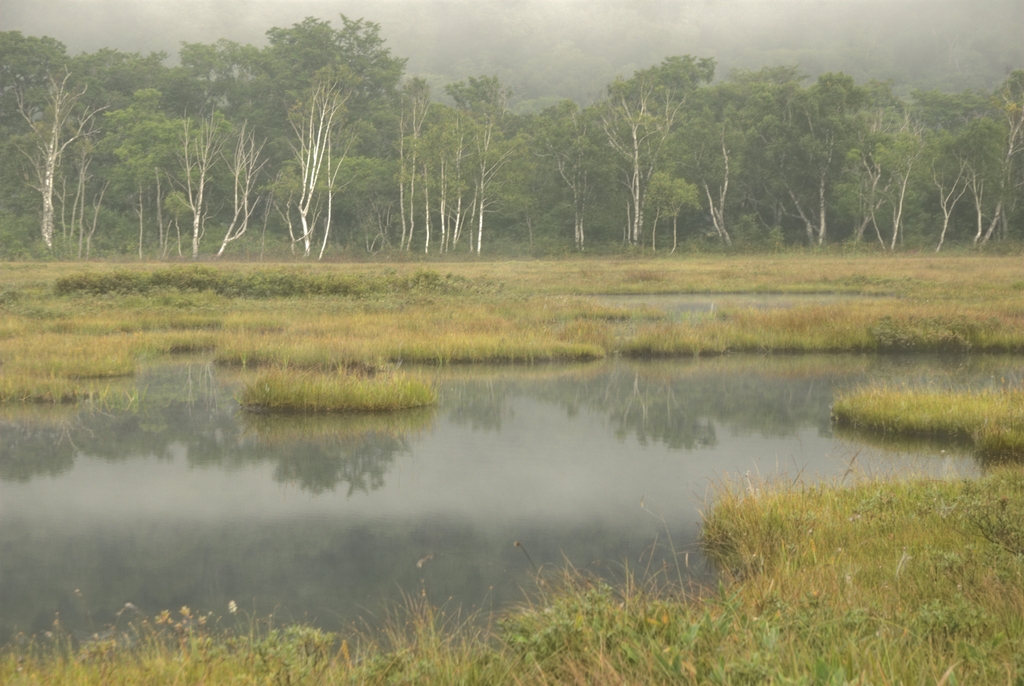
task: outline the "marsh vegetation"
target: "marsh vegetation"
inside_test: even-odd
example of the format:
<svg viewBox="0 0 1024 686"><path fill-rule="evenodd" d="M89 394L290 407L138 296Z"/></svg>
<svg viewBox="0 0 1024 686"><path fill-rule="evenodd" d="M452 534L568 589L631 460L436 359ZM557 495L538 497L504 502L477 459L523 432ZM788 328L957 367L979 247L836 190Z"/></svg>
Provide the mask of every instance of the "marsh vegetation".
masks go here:
<svg viewBox="0 0 1024 686"><path fill-rule="evenodd" d="M108 397L118 378L133 376L139 366L185 354L208 356L219 365L305 378L309 393L330 378L347 379L352 389L392 385L395 407L409 407L408 382L388 371L401 364L522 363L593 360L616 354L637 357L715 355L729 353L904 352L1003 353L1024 350L1024 320L1015 258L809 258L792 257L641 263L599 260L496 264L450 263L441 270L414 266L276 267L232 265L159 268L99 266L58 276L48 266L2 267L5 294L0 304L0 397L7 401L61 402ZM628 301L615 306L590 296L602 293L715 293L720 305L708 313L682 314L663 307L632 307ZM824 296L822 300L777 307L729 303L728 293L781 293ZM364 407L382 410L390 405L378 397ZM429 401L421 390L417 403Z"/></svg>
<svg viewBox="0 0 1024 686"><path fill-rule="evenodd" d="M0 683L44 683L734 683L1024 683L1024 489L1019 462L1024 453L1024 287L1018 255L1024 233L1024 93L1017 2L919 2L557 2L298 2L170 3L7 0L0 46L0 254L0 268L0 638ZM32 35L42 25L73 42Z"/></svg>
<svg viewBox="0 0 1024 686"><path fill-rule="evenodd" d="M827 681L955 678L984 681L1019 672L1019 467L992 465L1019 453L1020 363L1024 324L1018 258L788 256L717 259L410 264L135 266L0 265L0 474L5 490L4 634L15 640L0 666L3 683L163 681L169 665L195 680L347 682L746 682L811 675ZM356 632L348 624L398 585L409 593L400 611ZM243 604L243 618L226 611L231 588L267 604ZM139 554L166 576L127 574ZM893 433L935 441L892 450ZM781 468L797 483L784 488L765 476ZM84 574L54 563L61 553L75 558ZM44 527L53 547L26 547ZM122 545L107 544L113 521ZM516 505L531 493L530 516ZM702 484L720 484L708 501ZM530 605L515 605L529 586ZM749 475L733 484L723 472Z"/></svg>

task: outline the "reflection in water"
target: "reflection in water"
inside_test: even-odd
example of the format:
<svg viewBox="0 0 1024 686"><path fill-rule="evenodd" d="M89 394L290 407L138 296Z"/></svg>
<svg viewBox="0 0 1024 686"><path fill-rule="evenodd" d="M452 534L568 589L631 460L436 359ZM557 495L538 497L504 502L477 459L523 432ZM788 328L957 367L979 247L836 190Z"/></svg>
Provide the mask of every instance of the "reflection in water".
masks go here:
<svg viewBox="0 0 1024 686"><path fill-rule="evenodd" d="M313 494L334 491L339 484L347 484L347 496L357 491L367 492L384 487L384 478L396 455L410 452L410 440L431 424L435 414L433 408L381 415L294 417L243 416L240 423L245 435L251 435L254 440L241 442L240 449L231 456L236 460L267 461L275 463L274 479L283 483L293 483Z"/></svg>
<svg viewBox="0 0 1024 686"><path fill-rule="evenodd" d="M56 476L71 470L74 463L75 449L68 436L68 427L57 421L9 421L0 420L0 481L26 482L34 477L43 475Z"/></svg>
<svg viewBox="0 0 1024 686"><path fill-rule="evenodd" d="M229 599L253 611L314 620L328 628L381 609L382 600L421 590L436 602L460 602L490 610L522 598L522 588L530 586L531 565L511 543L522 540L538 564L558 567L566 562L614 575L624 562L632 566L667 532L681 549L692 549L707 482L730 472L771 474L777 464L811 479L844 472L852 455L869 467L971 471L973 462L934 445L912 446L917 458L832 435L828 417L833 389L880 378L916 384L985 386L1021 378L1015 361L998 358L879 358L849 357L726 358L643 364L616 362L574 367L458 368L435 371L441 399L438 409L395 414L306 418L239 415L231 381L218 379L210 364L150 370L138 380L144 402L128 413L91 408L7 408L0 416L0 641L18 630L44 631L58 610L65 625L85 629L102 627L127 600L151 613L184 605L222 612ZM665 523L639 508L642 499Z"/></svg>
<svg viewBox="0 0 1024 686"><path fill-rule="evenodd" d="M449 388L445 398L445 404L449 420L456 425L469 427L473 430L501 431L503 419L509 419L513 417L509 402L509 384L487 379L483 380L465 382Z"/></svg>

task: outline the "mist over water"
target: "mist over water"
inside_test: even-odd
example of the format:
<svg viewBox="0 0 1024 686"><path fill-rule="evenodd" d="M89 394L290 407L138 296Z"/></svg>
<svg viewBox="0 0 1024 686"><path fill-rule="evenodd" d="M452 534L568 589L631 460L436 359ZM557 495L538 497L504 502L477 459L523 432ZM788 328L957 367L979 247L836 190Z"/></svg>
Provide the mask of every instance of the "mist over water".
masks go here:
<svg viewBox="0 0 1024 686"><path fill-rule="evenodd" d="M600 97L609 81L677 53L710 56L718 61L718 77L727 77L733 68L756 69L766 65L795 64L810 77L829 71L845 71L858 80L891 80L899 91L934 88L950 91L993 88L1010 70L1024 65L1024 4L1015 0L991 0L981 3L964 0L673 0L585 2L578 0L471 1L467 0L290 0L183 2L164 0L6 0L0 8L0 29L56 37L74 53L108 47L126 51L166 51L173 61L181 42L211 43L223 38L242 43L263 44L265 31L274 26L289 26L309 15L338 22L339 13L380 23L393 54L408 58L407 72L439 85L477 74L494 74L513 89L519 108L537 109L567 96L585 104Z"/></svg>
<svg viewBox="0 0 1024 686"><path fill-rule="evenodd" d="M137 379L147 398L135 413L78 411L67 408L32 408L0 417L0 645L17 632L46 632L58 612L63 626L81 636L105 627L128 601L150 616L183 605L223 615L231 600L247 611L309 621L330 629L377 616L404 594L423 594L433 602L488 612L519 603L534 586L534 564L555 574L568 563L587 574L617 579L628 566L657 571L663 562L707 582L715 571L702 563L697 543L699 514L711 501L714 485L727 478L819 480L898 473L977 475L985 465L948 444L873 442L834 434L828 417L834 390L878 378L916 385L988 386L997 378L1021 379L1021 363L1010 358L810 356L802 358L739 356L644 363L609 361L592 365L438 370L439 407L412 413L316 417L243 415L231 398L234 381L207 363L148 369Z"/></svg>

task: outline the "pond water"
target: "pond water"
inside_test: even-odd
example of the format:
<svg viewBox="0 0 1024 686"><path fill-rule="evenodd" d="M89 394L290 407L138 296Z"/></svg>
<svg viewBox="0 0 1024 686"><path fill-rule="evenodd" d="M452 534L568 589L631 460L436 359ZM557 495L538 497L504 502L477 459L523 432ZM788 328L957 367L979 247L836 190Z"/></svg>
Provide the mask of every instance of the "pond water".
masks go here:
<svg viewBox="0 0 1024 686"><path fill-rule="evenodd" d="M386 416L270 419L239 414L231 375L203 362L156 368L139 375L140 406L129 412L9 408L0 417L0 643L18 633L48 630L56 615L75 633L99 630L129 602L148 615L184 606L224 615L231 600L246 612L338 628L360 617L373 622L405 594L423 595L436 603L488 612L522 600L534 586L534 566L555 570L568 563L585 572L620 578L625 567L642 570L678 560L684 574L710 575L696 548L700 512L710 501L710 485L733 477L815 479L891 473L976 474L985 467L971 456L943 445L875 445L834 435L828 418L834 390L876 379L943 386L1019 384L1024 365L1008 358L734 357L653 363L612 360L592 365L426 370L441 391L436 409Z"/></svg>

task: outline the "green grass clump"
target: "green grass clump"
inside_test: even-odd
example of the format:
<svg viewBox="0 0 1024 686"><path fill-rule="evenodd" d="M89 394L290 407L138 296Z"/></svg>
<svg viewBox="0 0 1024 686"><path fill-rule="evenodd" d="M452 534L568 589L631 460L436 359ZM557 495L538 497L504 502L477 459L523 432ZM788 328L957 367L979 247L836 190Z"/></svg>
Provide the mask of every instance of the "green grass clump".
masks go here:
<svg viewBox="0 0 1024 686"><path fill-rule="evenodd" d="M82 384L68 379L56 378L22 377L5 375L0 377L0 404L13 403L38 404L68 404L92 397L92 391L88 389Z"/></svg>
<svg viewBox="0 0 1024 686"><path fill-rule="evenodd" d="M124 383L112 383L104 379L72 379L49 376L48 377L17 375L0 375L0 406L37 405L66 405L89 401L96 407L107 409L126 409L137 404L139 393Z"/></svg>
<svg viewBox="0 0 1024 686"><path fill-rule="evenodd" d="M1024 391L1000 389L975 392L874 386L837 394L831 413L837 425L855 430L893 436L929 436L969 442L986 458L1024 458Z"/></svg>
<svg viewBox="0 0 1024 686"><path fill-rule="evenodd" d="M1021 340L1005 340L1003 323L996 317L980 318L961 315L951 316L901 316L885 315L877 320L869 329L877 350L881 352L921 352L964 353L976 349L994 352L1012 352L1020 349Z"/></svg>
<svg viewBox="0 0 1024 686"><path fill-rule="evenodd" d="M436 393L428 384L399 373L385 373L369 376L340 373L323 374L288 370L273 370L259 375L246 384L239 396L240 405L246 410L262 412L295 412L311 414L338 412L375 412L401 410L428 406L436 403Z"/></svg>

